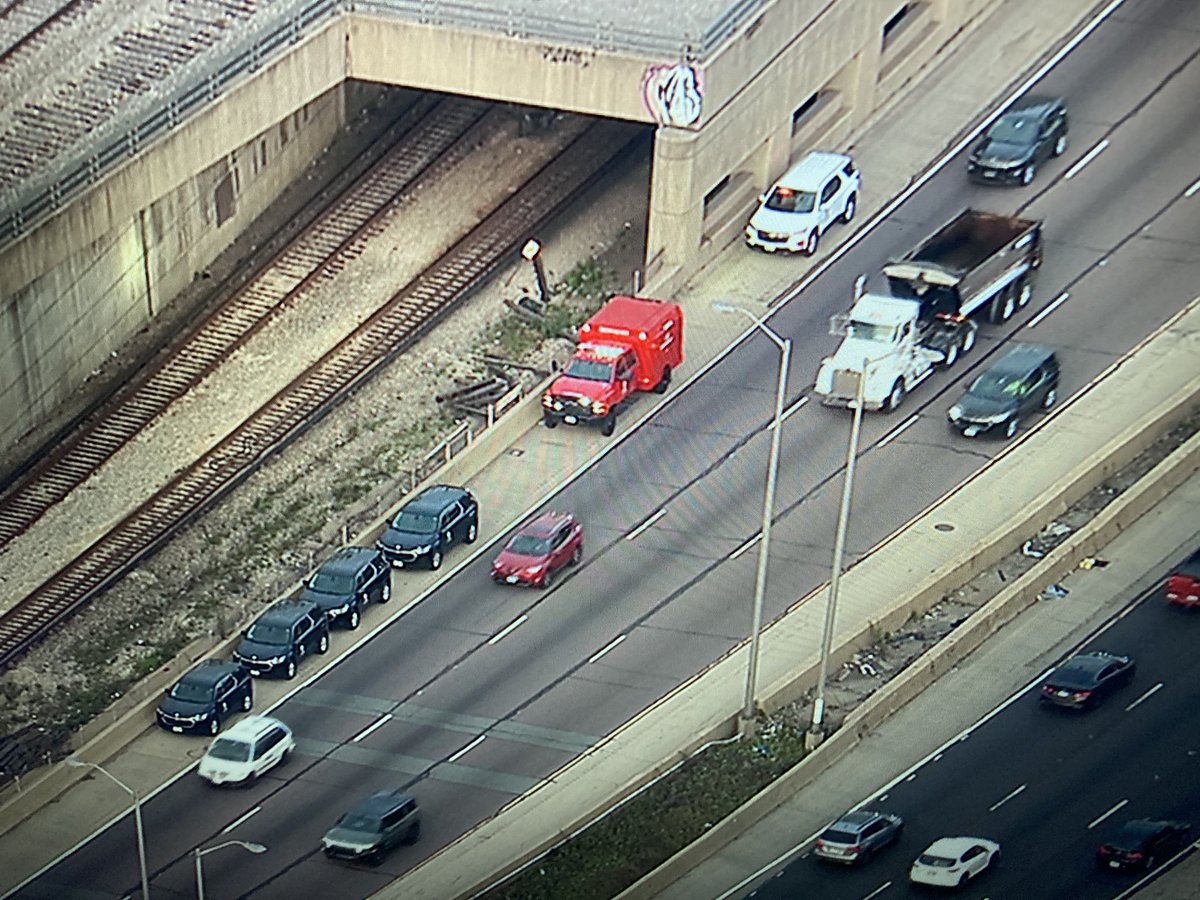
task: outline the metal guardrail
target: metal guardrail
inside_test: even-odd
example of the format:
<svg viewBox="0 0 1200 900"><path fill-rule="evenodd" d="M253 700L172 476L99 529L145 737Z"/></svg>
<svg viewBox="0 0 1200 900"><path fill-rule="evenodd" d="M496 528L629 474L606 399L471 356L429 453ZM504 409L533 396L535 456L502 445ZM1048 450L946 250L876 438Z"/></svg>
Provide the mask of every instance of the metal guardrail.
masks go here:
<svg viewBox="0 0 1200 900"><path fill-rule="evenodd" d="M671 60L701 61L710 57L767 0L736 0L707 28L695 37L643 30L610 21L586 21L504 9L470 0L318 0L281 13L258 32L249 31L233 41L208 72L201 72L190 85L169 96L155 112L93 152L84 152L51 182L4 199L0 215L0 248L12 243L156 139L174 129L226 93L239 77L257 71L283 48L297 44L317 26L339 15L361 12L400 17L421 23L498 32L517 38L552 41L603 51L632 53Z"/></svg>

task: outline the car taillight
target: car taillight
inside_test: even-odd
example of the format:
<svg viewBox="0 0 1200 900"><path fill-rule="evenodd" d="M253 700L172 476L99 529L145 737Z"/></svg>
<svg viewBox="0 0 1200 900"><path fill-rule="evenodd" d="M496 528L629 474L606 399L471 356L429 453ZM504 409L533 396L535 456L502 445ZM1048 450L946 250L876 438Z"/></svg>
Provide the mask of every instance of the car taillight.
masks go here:
<svg viewBox="0 0 1200 900"><path fill-rule="evenodd" d="M1140 851L1133 851L1126 854L1125 855L1127 859L1134 862L1139 861L1143 858L1144 854Z"/></svg>
<svg viewBox="0 0 1200 900"><path fill-rule="evenodd" d="M1108 856L1112 854L1112 849L1107 845L1103 845L1099 847L1098 852L1099 856Z"/></svg>
<svg viewBox="0 0 1200 900"><path fill-rule="evenodd" d="M1073 694L1075 700L1085 700L1091 696L1092 692L1093 691L1088 690L1084 691L1077 691Z"/></svg>

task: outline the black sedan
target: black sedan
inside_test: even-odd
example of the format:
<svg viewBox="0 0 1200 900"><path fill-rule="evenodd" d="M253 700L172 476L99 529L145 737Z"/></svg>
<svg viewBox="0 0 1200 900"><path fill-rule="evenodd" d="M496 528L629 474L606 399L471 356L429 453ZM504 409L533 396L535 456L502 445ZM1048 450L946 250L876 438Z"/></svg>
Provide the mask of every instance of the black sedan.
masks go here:
<svg viewBox="0 0 1200 900"><path fill-rule="evenodd" d="M238 663L226 660L204 660L182 676L172 687L167 689L156 711L156 719L159 725L166 730L179 733L217 734L226 715L237 710L249 711L253 704L253 689L250 673Z"/></svg>
<svg viewBox="0 0 1200 900"><path fill-rule="evenodd" d="M1097 865L1106 869L1143 871L1153 869L1157 862L1163 861L1183 849L1189 842L1191 826L1185 822L1138 819L1129 821L1124 825L1111 841L1103 844L1097 849Z"/></svg>
<svg viewBox="0 0 1200 900"><path fill-rule="evenodd" d="M1095 651L1070 658L1057 668L1043 685L1039 699L1041 703L1076 709L1089 709L1095 707L1109 694L1120 688L1130 684L1136 671L1136 662L1132 657L1115 655L1100 651Z"/></svg>

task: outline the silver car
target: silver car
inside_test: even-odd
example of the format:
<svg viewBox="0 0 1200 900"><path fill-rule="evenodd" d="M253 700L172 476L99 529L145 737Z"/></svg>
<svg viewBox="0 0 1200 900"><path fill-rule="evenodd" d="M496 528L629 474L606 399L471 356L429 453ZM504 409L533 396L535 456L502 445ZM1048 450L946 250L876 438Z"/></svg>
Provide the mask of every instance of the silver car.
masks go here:
<svg viewBox="0 0 1200 900"><path fill-rule="evenodd" d="M848 813L825 829L817 839L815 847L816 856L827 860L849 864L864 862L873 854L897 841L901 835L904 823L900 816L864 810Z"/></svg>

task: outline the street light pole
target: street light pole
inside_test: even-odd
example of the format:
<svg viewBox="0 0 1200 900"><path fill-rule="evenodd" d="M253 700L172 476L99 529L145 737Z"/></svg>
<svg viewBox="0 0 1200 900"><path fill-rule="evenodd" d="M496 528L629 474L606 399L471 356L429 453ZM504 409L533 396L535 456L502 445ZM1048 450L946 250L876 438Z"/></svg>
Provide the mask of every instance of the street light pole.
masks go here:
<svg viewBox="0 0 1200 900"><path fill-rule="evenodd" d="M239 846L248 851L257 854L265 853L268 848L260 843L237 840L229 840L204 850L198 847L193 850L197 895L198 900L205 900L202 861L203 856L229 846Z"/></svg>
<svg viewBox="0 0 1200 900"><path fill-rule="evenodd" d="M859 376L847 455L846 471L836 529L829 592L825 611L816 695L807 743L812 747L820 743L824 736L823 730L825 701L825 687L828 675L829 661L843 561L845 539L851 502L855 468L864 400L864 391L869 361L864 358L862 371Z"/></svg>
<svg viewBox="0 0 1200 900"><path fill-rule="evenodd" d="M104 775L130 795L133 809L141 884L141 892L143 900L149 900L148 872L146 860L144 833L141 812L141 801L138 793L100 765L73 757L69 757L65 760L68 766L79 768L91 768Z"/></svg>
<svg viewBox="0 0 1200 900"><path fill-rule="evenodd" d="M748 663L743 705L739 719L739 734L750 734L754 729L756 706L755 700L760 648L763 608L767 581L770 540L778 472L786 384L792 347L792 340L781 337L761 319L742 307L724 303L714 303L713 308L720 312L735 311L745 316L778 347L781 353L777 381L770 451L762 515L759 552L756 573Z"/></svg>

